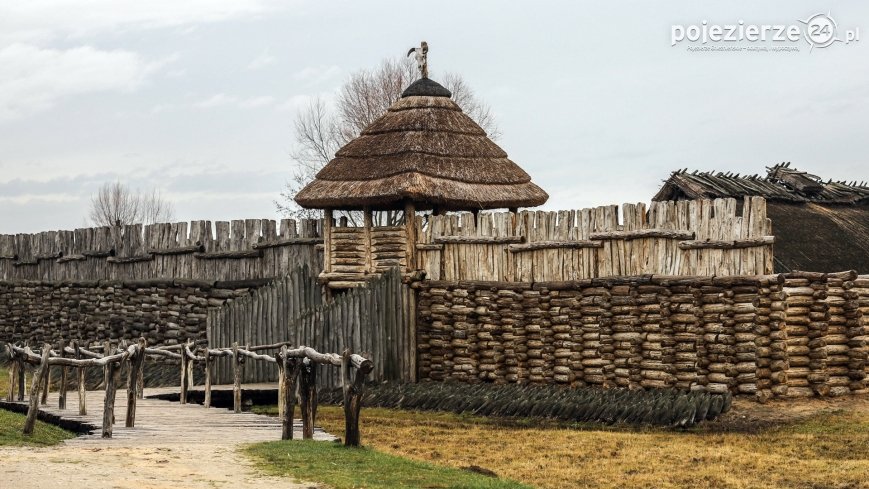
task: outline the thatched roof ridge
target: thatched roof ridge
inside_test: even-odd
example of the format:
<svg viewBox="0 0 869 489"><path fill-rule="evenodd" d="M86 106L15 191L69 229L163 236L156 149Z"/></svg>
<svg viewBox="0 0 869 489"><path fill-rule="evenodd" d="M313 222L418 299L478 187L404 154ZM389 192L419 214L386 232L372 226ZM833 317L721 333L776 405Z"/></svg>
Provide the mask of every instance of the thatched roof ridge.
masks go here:
<svg viewBox="0 0 869 489"><path fill-rule="evenodd" d="M833 204L851 204L863 201L869 201L869 186L864 182L823 182L819 177L791 168L789 163L781 163L769 168L766 176L742 176L730 173L694 172L679 170L673 172L652 200L658 201L688 199L708 199L732 197L760 196L772 201L795 202L809 202Z"/></svg>
<svg viewBox="0 0 869 489"><path fill-rule="evenodd" d="M298 193L295 200L303 207L355 209L367 206L375 208L395 208L410 200L419 208L437 207L444 210L477 209L538 206L545 202L549 196L530 180L530 176L508 158L506 152L487 137L485 131L461 110L450 98L450 92L435 82L427 79L420 79L405 90L403 97L390 107L387 112L364 129L359 136L336 152L336 157L318 173L315 180Z"/></svg>

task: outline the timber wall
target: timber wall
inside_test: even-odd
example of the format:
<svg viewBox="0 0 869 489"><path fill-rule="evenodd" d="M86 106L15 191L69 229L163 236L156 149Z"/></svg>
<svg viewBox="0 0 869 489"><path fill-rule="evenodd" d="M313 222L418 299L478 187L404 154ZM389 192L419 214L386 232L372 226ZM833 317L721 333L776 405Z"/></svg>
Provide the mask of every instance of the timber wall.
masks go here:
<svg viewBox="0 0 869 489"><path fill-rule="evenodd" d="M749 197L741 201L726 199L667 202L653 202L647 209L645 204L623 204L620 214L618 206L605 206L581 210L479 213L476 217L470 212L417 218L416 268L425 270L429 278L436 280L477 280L529 282L574 280L586 278L648 274L677 275L756 275L773 273L773 248L772 225L766 214L766 202L763 198Z"/></svg>
<svg viewBox="0 0 869 489"><path fill-rule="evenodd" d="M115 227L83 228L72 231L52 231L33 234L0 235L0 280L28 280L51 281L74 280L139 280L155 278L177 278L211 280L239 280L282 276L298 266L304 265L320 271L322 260L322 233L320 220L306 219L299 221L284 218L280 223L266 218L215 222L201 221Z"/></svg>
<svg viewBox="0 0 869 489"><path fill-rule="evenodd" d="M417 350L420 379L474 382L526 382L637 388L680 388L756 395L761 401L773 397L832 395L867 392L867 342L869 334L869 277L848 272L836 274L793 273L788 275L712 277L678 277L650 276L533 283L469 281L424 281L413 284L418 291Z"/></svg>
<svg viewBox="0 0 869 489"><path fill-rule="evenodd" d="M117 281L113 280L48 282L28 281L0 281L0 341L29 341L31 345L46 342L55 344L61 339L82 341L86 344L95 341L146 338L151 345L177 344L187 339L206 340L207 310L221 306L226 302L249 294L252 289L264 284L265 280L252 280L240 282L226 282L152 279L135 281Z"/></svg>

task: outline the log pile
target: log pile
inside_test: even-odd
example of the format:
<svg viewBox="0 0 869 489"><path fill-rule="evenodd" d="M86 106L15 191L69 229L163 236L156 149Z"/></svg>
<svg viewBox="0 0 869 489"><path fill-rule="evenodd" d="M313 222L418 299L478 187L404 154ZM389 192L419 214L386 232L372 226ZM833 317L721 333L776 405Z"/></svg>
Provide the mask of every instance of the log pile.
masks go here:
<svg viewBox="0 0 869 489"><path fill-rule="evenodd" d="M857 296L853 313L855 317L849 319L849 377L852 381L849 387L852 392L866 394L869 390L869 360L866 359L869 352L869 275L860 275L853 282L852 292Z"/></svg>
<svg viewBox="0 0 869 489"><path fill-rule="evenodd" d="M419 379L456 380L468 383L524 383L636 389L677 389L750 395L763 402L775 397L839 396L866 389L866 323L863 311L869 311L869 278L856 278L852 272L833 274L794 272L785 275L710 277L670 277L646 276L535 283L424 281L413 284L418 294Z"/></svg>

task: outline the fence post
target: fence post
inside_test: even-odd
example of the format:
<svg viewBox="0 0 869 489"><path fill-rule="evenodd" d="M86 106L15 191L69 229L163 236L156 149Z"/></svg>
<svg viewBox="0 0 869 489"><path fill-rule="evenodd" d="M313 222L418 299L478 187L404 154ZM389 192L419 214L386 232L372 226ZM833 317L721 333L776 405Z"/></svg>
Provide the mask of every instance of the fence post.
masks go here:
<svg viewBox="0 0 869 489"><path fill-rule="evenodd" d="M144 348L147 348L147 340L143 349L141 366L138 368L136 380L137 384L137 399L144 399L144 366L146 358L146 353L144 352Z"/></svg>
<svg viewBox="0 0 869 489"><path fill-rule="evenodd" d="M195 358L188 358L187 369L187 386L188 392L195 386L194 377L194 372ZM195 356L195 354L192 350L194 343L192 340L188 339L186 345L184 349L184 353L187 354L187 350L190 350L190 354Z"/></svg>
<svg viewBox="0 0 869 489"><path fill-rule="evenodd" d="M361 395L364 388L364 379L367 372L363 372L359 369L351 378L351 369L352 371L351 359L352 351L349 349L345 349L342 355L341 372L343 399L343 403L345 418L345 446L352 446L356 447L360 444L359 421L359 416L361 409Z"/></svg>
<svg viewBox="0 0 869 489"><path fill-rule="evenodd" d="M239 355L239 349L238 342L233 342L233 372L234 376L233 395L233 404L235 413L241 413L241 365Z"/></svg>
<svg viewBox="0 0 869 489"><path fill-rule="evenodd" d="M317 406L316 367L317 366L306 357L302 362L300 380L300 393L303 439L312 439L313 437Z"/></svg>
<svg viewBox="0 0 869 489"><path fill-rule="evenodd" d="M18 379L17 383L18 393L18 401L24 401L24 397L26 388L26 380L25 363L23 358L19 358L18 363Z"/></svg>
<svg viewBox="0 0 869 489"><path fill-rule="evenodd" d="M204 354L205 364L205 389L204 408L210 408L211 404L211 385L212 381L211 376L211 359L208 346L206 346Z"/></svg>
<svg viewBox="0 0 869 489"><path fill-rule="evenodd" d="M40 394L40 390L44 384L49 369L50 345L46 343L43 346L39 370L36 378L31 385L31 389L29 407L23 429L23 434L28 435L33 433L38 412Z"/></svg>
<svg viewBox="0 0 869 489"><path fill-rule="evenodd" d="M116 362L108 362L105 367L105 391L102 433L102 438L112 438L112 433L114 420L114 408L116 392L116 377L118 376L119 366ZM103 354L106 358L111 355L111 349L110 344L107 340L104 344Z"/></svg>
<svg viewBox="0 0 869 489"><path fill-rule="evenodd" d="M135 357L128 360L130 364L128 372L127 407L125 425L127 427L135 427L135 420L139 386L137 379L144 363L145 351L147 344L145 338L139 338Z"/></svg>
<svg viewBox="0 0 869 489"><path fill-rule="evenodd" d="M186 345L183 345L180 351L181 355L180 372L180 404L184 405L187 403L188 385L187 374L188 376L188 370L187 365L189 361L185 349Z"/></svg>
<svg viewBox="0 0 869 489"><path fill-rule="evenodd" d="M281 378L282 381L279 388L279 395L282 400L283 407L282 420L282 440L293 440L293 425L294 419L296 380L299 374L300 363L298 359L289 357L287 353L287 347L283 345L279 359Z"/></svg>
<svg viewBox="0 0 869 489"><path fill-rule="evenodd" d="M77 367L78 381L79 412L79 416L83 416L87 414L86 403L86 386L85 367ZM74 341L73 345L76 360L81 360L81 355L80 346L78 341Z"/></svg>
<svg viewBox="0 0 869 489"><path fill-rule="evenodd" d="M9 352L11 364L10 375L10 381L7 399L10 403L14 401L16 392L18 375L19 364L19 360L17 359L11 343L7 344L7 349Z"/></svg>
<svg viewBox="0 0 869 489"><path fill-rule="evenodd" d="M66 409L68 381L68 369L66 366L62 366L61 371L61 376L59 392L58 408L62 410ZM65 355L65 349L67 344L65 340L61 339L59 355L62 359Z"/></svg>
<svg viewBox="0 0 869 489"><path fill-rule="evenodd" d="M47 364L47 368L46 375L43 381L44 385L42 386L40 400L40 405L47 405L47 400L50 389L51 375L51 369L50 364ZM50 353L50 347L49 350Z"/></svg>

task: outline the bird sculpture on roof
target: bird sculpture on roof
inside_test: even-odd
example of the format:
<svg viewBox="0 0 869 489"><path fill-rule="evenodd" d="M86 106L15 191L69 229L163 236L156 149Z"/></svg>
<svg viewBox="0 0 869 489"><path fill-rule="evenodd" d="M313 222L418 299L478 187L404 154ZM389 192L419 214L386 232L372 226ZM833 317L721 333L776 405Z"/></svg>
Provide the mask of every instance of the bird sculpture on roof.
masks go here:
<svg viewBox="0 0 869 489"><path fill-rule="evenodd" d="M428 48L427 42L422 41L420 47L416 48L416 47L410 49L407 54L408 57L415 52L415 57L420 74L422 78L428 78L427 56Z"/></svg>

